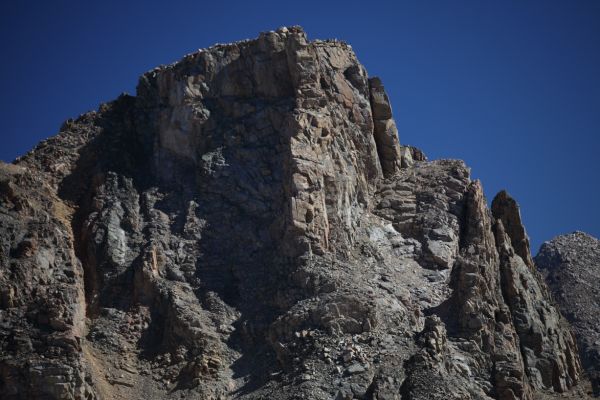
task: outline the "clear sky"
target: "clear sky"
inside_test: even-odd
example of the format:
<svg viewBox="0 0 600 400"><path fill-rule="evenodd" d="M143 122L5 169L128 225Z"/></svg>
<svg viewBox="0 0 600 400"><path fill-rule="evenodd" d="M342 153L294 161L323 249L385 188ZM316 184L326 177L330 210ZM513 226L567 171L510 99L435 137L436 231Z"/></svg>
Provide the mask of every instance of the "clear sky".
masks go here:
<svg viewBox="0 0 600 400"><path fill-rule="evenodd" d="M519 202L535 253L541 242L559 234L581 229L600 238L600 17L600 0L409 1L176 1L110 1L2 1L0 5L0 159L9 161L33 147L40 140L56 133L62 121L88 111L124 92L134 93L138 75L158 65L173 62L187 53L215 44L256 37L259 32L287 25L302 25L311 38L338 38L349 42L371 75L381 76L390 96L402 143L420 146L430 158L462 158L472 167L473 176L482 180L488 200L505 187Z"/></svg>

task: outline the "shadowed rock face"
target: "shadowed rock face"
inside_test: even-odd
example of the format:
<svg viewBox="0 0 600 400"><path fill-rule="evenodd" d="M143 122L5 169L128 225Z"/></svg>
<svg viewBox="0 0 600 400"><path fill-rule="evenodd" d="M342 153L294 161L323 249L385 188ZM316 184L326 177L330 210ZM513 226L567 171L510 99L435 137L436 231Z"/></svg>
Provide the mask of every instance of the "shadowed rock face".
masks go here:
<svg viewBox="0 0 600 400"><path fill-rule="evenodd" d="M592 382L595 395L600 397L600 314L598 310L600 303L600 241L593 237L582 232L575 232L567 235L561 235L542 245L535 259L535 264L544 277L563 314L573 326L579 347L582 363Z"/></svg>
<svg viewBox="0 0 600 400"><path fill-rule="evenodd" d="M4 398L123 399L266 399L518 399L549 398L570 390L580 378L581 368L572 332L552 304L542 281L531 265L526 236L514 200L503 197L488 211L480 182L472 181L462 160L427 161L420 149L400 146L389 100L379 79L369 77L348 44L336 41L310 41L299 27L261 34L258 39L200 50L171 65L155 69L141 76L136 96L127 95L63 125L59 133L10 165L0 164L0 392Z"/></svg>
<svg viewBox="0 0 600 400"><path fill-rule="evenodd" d="M534 268L529 249L529 242L521 221L518 204L503 190L497 195L492 203L492 215L496 218L495 229L496 244L500 258L500 278L504 297L511 311L514 326L518 336L525 366L530 380L538 386L551 386L558 391L564 391L571 386L581 369L578 357L574 353L577 349L575 339L566 322L556 311L546 287Z"/></svg>

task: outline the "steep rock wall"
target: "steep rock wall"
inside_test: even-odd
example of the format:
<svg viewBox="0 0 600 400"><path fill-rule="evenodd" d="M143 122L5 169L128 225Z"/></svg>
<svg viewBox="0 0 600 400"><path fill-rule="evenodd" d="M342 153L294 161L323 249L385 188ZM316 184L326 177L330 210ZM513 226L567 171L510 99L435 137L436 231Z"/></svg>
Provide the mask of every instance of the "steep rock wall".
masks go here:
<svg viewBox="0 0 600 400"><path fill-rule="evenodd" d="M0 390L6 398L180 398L443 399L528 398L567 391L578 381L581 368L569 328L549 301L522 248L520 219L503 217L515 211L502 203L489 212L480 183L472 181L464 162L453 160L428 161L418 149L400 146L387 95L378 79L369 78L348 44L336 41L309 41L300 27L261 34L258 39L213 47L189 55L177 63L150 71L140 78L136 96L124 95L96 111L66 122L59 133L10 165L0 165L1 227L1 326Z"/></svg>

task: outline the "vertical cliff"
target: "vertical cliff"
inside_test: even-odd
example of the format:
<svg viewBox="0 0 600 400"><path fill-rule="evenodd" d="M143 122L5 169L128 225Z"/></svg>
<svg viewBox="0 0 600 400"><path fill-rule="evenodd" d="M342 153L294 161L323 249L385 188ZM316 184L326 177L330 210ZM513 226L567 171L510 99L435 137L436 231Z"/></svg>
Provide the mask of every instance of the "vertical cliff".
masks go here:
<svg viewBox="0 0 600 400"><path fill-rule="evenodd" d="M573 334L552 303L543 282L533 268L527 239L514 202L502 193L488 210L480 182L471 180L468 168L459 160L428 161L419 149L400 146L389 100L380 79L369 77L349 45L338 41L310 41L299 27L261 34L257 39L201 50L141 76L135 97L127 95L63 125L62 131L10 165L0 165L0 283L0 391L4 398L143 399L185 398L436 399L530 399L570 391L580 378L581 369Z"/></svg>

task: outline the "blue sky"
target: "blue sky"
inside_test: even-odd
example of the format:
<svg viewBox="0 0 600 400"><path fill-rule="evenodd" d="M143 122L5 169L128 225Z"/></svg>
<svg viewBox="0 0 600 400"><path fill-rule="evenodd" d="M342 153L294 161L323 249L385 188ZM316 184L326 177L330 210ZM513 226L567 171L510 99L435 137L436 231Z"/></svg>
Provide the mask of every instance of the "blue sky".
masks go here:
<svg viewBox="0 0 600 400"><path fill-rule="evenodd" d="M600 0L483 1L304 1L300 2L198 1L23 1L0 4L0 133L0 159L8 161L32 148L40 140L56 133L63 120L92 109L124 92L134 93L138 75L155 66L172 62L185 54L210 45L255 37L259 32L285 25L302 25L311 38L338 38L349 42L371 75L381 76L391 99L402 143L420 146L430 158L462 158L472 167L473 176L482 180L488 199L501 189L506 189L518 200L535 253L543 240L578 229L600 237L599 179L600 159Z"/></svg>

